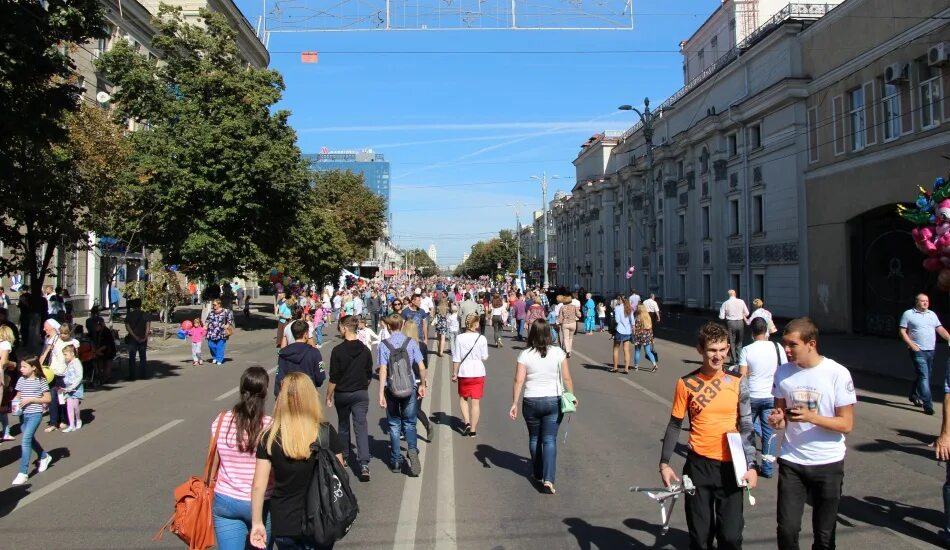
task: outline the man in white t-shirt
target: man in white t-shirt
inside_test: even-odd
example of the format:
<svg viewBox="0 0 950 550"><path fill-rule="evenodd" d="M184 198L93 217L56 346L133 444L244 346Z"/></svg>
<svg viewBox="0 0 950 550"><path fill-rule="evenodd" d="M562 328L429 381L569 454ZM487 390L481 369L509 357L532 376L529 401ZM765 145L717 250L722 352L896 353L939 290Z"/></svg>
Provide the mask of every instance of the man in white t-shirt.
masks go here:
<svg viewBox="0 0 950 550"><path fill-rule="evenodd" d="M643 304L650 315L655 325L660 323L660 309L658 304L655 298L655 294L651 293L648 299L644 300Z"/></svg>
<svg viewBox="0 0 950 550"><path fill-rule="evenodd" d="M773 455L771 440L773 431L767 422L773 408L774 402L772 391L774 375L778 366L787 363L787 358L783 348L776 342L770 341L768 337L768 324L763 318L755 318L752 323L753 343L742 348L739 361L739 372L742 377L747 379L750 387L750 398L754 432L761 438L761 455ZM760 477L771 478L773 474L773 466L771 462L763 460L759 471Z"/></svg>
<svg viewBox="0 0 950 550"><path fill-rule="evenodd" d="M635 289L633 289L629 297L629 301L631 308L635 311L637 307L641 301L641 297L637 293Z"/></svg>
<svg viewBox="0 0 950 550"><path fill-rule="evenodd" d="M777 547L781 550L797 550L805 502L810 498L813 510L814 550L834 549L836 521L844 474L845 435L853 430L853 407L856 402L856 394L850 372L843 366L817 352L818 328L809 318L797 318L786 325L783 337L785 348L791 362L781 365L776 371L773 384L774 408L768 420L772 428L786 430L779 458L779 473L777 519Z"/></svg>

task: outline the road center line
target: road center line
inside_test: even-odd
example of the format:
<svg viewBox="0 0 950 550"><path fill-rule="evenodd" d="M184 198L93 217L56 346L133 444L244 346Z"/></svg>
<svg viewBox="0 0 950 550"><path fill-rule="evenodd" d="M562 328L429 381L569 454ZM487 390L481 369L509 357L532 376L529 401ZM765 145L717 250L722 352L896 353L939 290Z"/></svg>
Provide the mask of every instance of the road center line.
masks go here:
<svg viewBox="0 0 950 550"><path fill-rule="evenodd" d="M631 380L622 374L617 377L622 381L645 395L662 404L668 406L672 407L672 401L669 400L655 393L641 385ZM573 349L572 354L578 356L593 365L602 364L603 362L593 360L588 356Z"/></svg>
<svg viewBox="0 0 950 550"><path fill-rule="evenodd" d="M240 390L240 386L238 386L222 394L214 399L217 401L221 401L225 399L229 398L236 394ZM267 372L272 375L277 371L278 367L274 367Z"/></svg>
<svg viewBox="0 0 950 550"><path fill-rule="evenodd" d="M454 550L457 546L455 485L454 456L454 447L455 435L450 425L444 424L437 427L439 433L439 440L437 444L438 454L438 465L435 550ZM452 367L451 359L439 362L441 385L439 410L446 411L442 418L448 418L452 409L451 385L448 381L447 374Z"/></svg>
<svg viewBox="0 0 950 550"><path fill-rule="evenodd" d="M154 438L184 421L184 419L176 419L117 449L71 473L28 495L19 501L10 512L16 511L62 487L72 481L83 476L116 458Z"/></svg>

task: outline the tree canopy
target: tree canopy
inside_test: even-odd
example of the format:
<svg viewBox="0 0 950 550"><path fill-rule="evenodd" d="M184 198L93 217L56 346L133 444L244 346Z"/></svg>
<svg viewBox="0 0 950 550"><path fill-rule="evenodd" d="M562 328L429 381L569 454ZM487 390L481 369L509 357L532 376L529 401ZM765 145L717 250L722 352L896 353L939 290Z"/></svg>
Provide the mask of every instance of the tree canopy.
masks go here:
<svg viewBox="0 0 950 550"><path fill-rule="evenodd" d="M517 240L515 234L509 230L501 230L498 236L487 241L479 241L472 246L469 258L457 267L456 274L474 277L493 274L504 271L511 271L515 269L517 253ZM501 269L497 268L500 262Z"/></svg>
<svg viewBox="0 0 950 550"><path fill-rule="evenodd" d="M420 275L426 277L438 274L439 270L438 266L431 258L426 251L416 248L406 250L404 253L408 266L413 266Z"/></svg>

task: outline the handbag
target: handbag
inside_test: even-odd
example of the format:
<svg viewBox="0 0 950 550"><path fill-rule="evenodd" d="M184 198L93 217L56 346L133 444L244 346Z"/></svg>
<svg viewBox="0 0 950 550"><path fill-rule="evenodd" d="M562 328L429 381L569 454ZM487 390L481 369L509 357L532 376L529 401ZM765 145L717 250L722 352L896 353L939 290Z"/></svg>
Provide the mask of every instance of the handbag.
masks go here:
<svg viewBox="0 0 950 550"><path fill-rule="evenodd" d="M575 398L574 394L565 390L564 388L563 381L561 374L561 367L559 361L558 366L558 381L560 393L559 392L560 409L561 413L566 414L574 413L576 411Z"/></svg>
<svg viewBox="0 0 950 550"><path fill-rule="evenodd" d="M212 511L213 513L214 487L218 464L217 442L220 432L224 414L220 413L218 417L214 435L210 441L206 458L203 479L193 476L174 489L175 508L171 517L153 537L154 541L162 540L165 530L168 529L188 545L189 550L203 550L215 546L215 537Z"/></svg>

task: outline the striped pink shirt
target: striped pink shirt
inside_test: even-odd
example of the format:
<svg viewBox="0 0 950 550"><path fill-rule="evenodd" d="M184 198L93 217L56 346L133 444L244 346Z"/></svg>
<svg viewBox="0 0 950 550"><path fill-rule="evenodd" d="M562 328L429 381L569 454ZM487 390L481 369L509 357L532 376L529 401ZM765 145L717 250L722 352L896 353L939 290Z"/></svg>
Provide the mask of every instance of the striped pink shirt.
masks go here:
<svg viewBox="0 0 950 550"><path fill-rule="evenodd" d="M243 501L251 501L250 495L256 462L256 445L252 445L251 451L246 453L240 451L237 444L237 425L233 420L233 414L230 410L224 413L217 448L220 462L214 492ZM270 425L272 419L269 415L263 418L263 427ZM217 416L211 426L212 436L216 428ZM271 487L268 487L267 496L271 495Z"/></svg>

